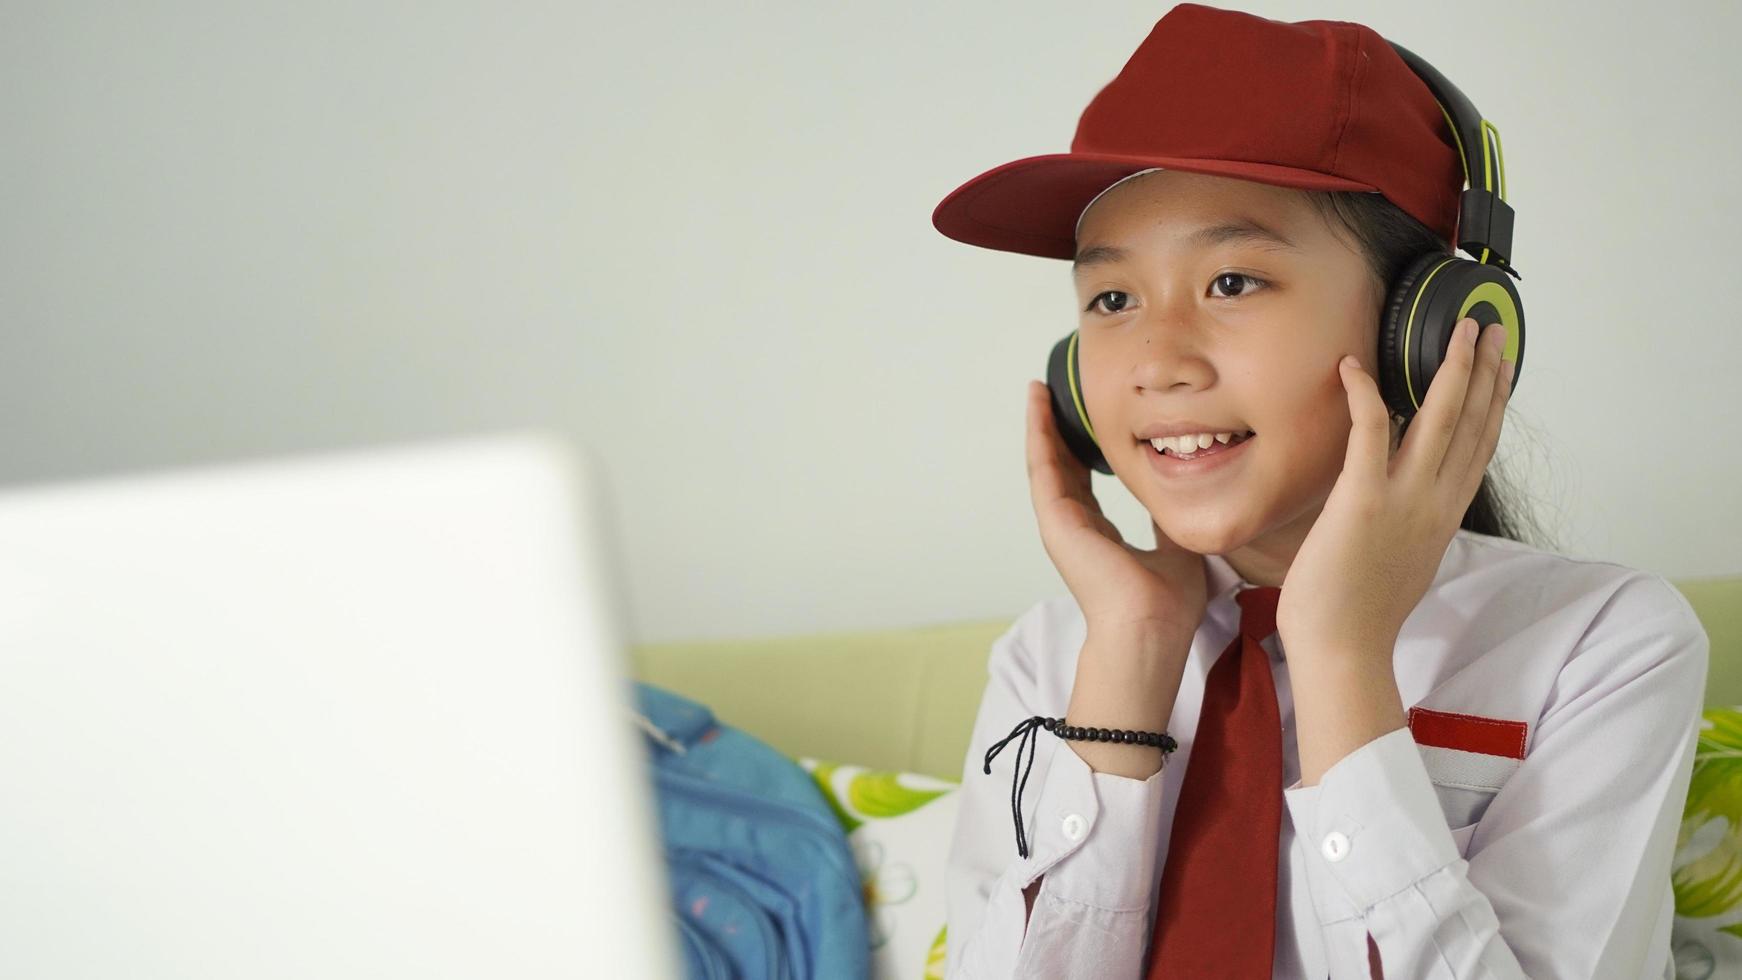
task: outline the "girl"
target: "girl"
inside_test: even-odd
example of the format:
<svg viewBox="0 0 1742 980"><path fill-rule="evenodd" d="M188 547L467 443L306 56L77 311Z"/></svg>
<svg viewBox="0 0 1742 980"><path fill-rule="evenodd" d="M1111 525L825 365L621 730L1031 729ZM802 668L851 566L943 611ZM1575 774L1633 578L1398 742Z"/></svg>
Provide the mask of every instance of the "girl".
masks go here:
<svg viewBox="0 0 1742 980"><path fill-rule="evenodd" d="M947 978L1671 978L1669 865L1691 768L1706 674L1707 638L1686 600L1662 577L1612 563L1561 556L1520 542L1485 473L1500 433L1518 347L1498 318L1459 317L1417 414L1392 414L1376 380L1388 290L1409 261L1458 241L1463 170L1457 142L1433 93L1384 39L1362 25L1329 21L1286 23L1185 3L1170 11L1082 115L1071 153L1025 158L973 178L939 204L933 224L964 243L1073 261L1081 406L1108 468L1152 516L1153 550L1126 544L1094 500L1088 468L1063 438L1046 384L1028 385L1027 470L1042 543L1071 592L1028 609L994 645L969 751L948 867Z"/></svg>

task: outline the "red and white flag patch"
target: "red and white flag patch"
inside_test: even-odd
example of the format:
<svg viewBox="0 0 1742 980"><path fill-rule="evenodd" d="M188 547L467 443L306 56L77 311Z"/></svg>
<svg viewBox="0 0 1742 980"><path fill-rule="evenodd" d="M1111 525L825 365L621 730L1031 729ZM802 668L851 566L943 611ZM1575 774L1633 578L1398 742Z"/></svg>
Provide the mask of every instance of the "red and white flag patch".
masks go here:
<svg viewBox="0 0 1742 980"><path fill-rule="evenodd" d="M1525 756L1528 732L1528 722L1412 707L1408 711L1408 724L1432 781L1439 784L1481 790L1498 790L1518 767Z"/></svg>

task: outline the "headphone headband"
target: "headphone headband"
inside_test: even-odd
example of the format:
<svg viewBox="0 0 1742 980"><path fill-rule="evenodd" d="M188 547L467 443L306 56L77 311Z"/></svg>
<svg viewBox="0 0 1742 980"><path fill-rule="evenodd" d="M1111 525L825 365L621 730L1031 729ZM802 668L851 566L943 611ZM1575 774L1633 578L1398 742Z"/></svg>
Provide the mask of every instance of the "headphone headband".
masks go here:
<svg viewBox="0 0 1742 980"><path fill-rule="evenodd" d="M1456 140L1467 186L1461 193L1457 244L1483 264L1493 264L1516 279L1523 279L1509 264L1515 211L1504 199L1505 189L1503 158L1497 126L1482 117L1469 98L1431 64L1402 45L1387 39L1388 43L1429 88L1439 105Z"/></svg>

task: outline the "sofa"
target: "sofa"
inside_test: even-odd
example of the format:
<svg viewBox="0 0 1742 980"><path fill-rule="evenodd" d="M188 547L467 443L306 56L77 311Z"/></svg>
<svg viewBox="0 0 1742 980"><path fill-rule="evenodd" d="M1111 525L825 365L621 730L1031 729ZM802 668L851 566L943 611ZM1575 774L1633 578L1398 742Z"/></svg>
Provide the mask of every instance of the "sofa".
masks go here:
<svg viewBox="0 0 1742 980"><path fill-rule="evenodd" d="M631 662L636 678L708 704L719 720L760 738L809 770L848 833L865 884L876 978L941 978L945 940L942 871L954 815L953 788L959 785L992 643L1014 620L1003 618L879 630L632 645ZM1674 865L1677 980L1742 976L1742 575L1676 581L1710 636L1710 659L1701 744Z"/></svg>

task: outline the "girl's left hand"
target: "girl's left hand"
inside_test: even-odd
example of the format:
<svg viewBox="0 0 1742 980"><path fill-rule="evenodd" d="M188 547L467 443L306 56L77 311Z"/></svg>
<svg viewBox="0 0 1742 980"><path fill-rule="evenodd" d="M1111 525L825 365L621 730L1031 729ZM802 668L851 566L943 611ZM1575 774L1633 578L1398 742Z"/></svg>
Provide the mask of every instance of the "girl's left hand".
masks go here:
<svg viewBox="0 0 1742 980"><path fill-rule="evenodd" d="M1467 316L1459 325L1418 416L1412 420L1395 458L1390 455L1391 416L1375 381L1352 355L1338 363L1352 422L1342 473L1285 575L1275 619L1286 650L1350 649L1389 657L1403 624L1431 585L1496 448L1511 387L1512 361L1501 362L1507 328L1490 323L1476 345L1476 323Z"/></svg>

